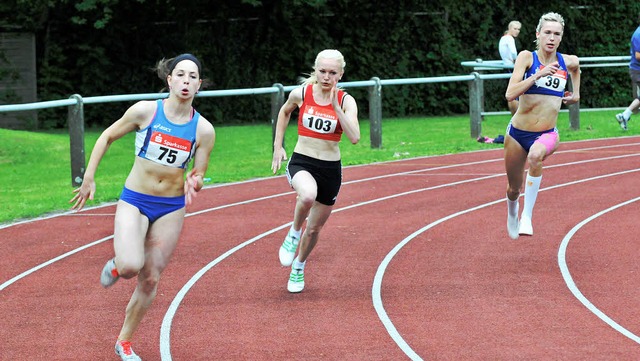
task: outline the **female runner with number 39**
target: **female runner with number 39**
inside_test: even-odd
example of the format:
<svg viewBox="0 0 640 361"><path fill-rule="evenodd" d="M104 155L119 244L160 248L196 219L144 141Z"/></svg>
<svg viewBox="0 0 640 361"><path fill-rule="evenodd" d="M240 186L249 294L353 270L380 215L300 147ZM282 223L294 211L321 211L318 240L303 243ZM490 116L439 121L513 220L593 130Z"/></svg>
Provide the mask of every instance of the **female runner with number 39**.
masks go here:
<svg viewBox="0 0 640 361"><path fill-rule="evenodd" d="M551 12L541 16L536 29L536 38L537 48L536 52L523 51L518 55L506 92L506 99L510 101L519 97L519 107L507 127L504 148L504 159L508 182L506 195L508 208L507 227L509 236L513 239L517 239L519 235L534 235L531 219L542 177L543 161L557 149L559 142L559 135L556 126L559 111L562 103L571 104L578 102L580 97L580 73L578 56L564 55L556 51L563 37L564 21L561 15ZM518 219L519 198L524 176L524 169L527 162L529 167L525 185L523 210L520 221ZM564 91L570 74L572 85L572 92Z"/></svg>

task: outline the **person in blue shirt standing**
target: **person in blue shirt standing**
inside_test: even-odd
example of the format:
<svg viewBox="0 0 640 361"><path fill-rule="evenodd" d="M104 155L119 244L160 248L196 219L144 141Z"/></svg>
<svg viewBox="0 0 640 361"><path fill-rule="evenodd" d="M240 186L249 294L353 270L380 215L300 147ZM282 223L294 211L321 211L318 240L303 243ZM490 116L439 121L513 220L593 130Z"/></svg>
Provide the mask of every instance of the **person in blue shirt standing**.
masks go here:
<svg viewBox="0 0 640 361"><path fill-rule="evenodd" d="M628 122L630 119L632 114L640 108L640 17L639 15L638 20L639 25L634 32L631 38L630 45L630 51L631 59L629 65L629 72L632 83L632 87L635 97L635 98L627 108L623 112L616 115L616 119L623 130L627 130Z"/></svg>
<svg viewBox="0 0 640 361"><path fill-rule="evenodd" d="M196 194L203 186L203 177L207 169L215 138L214 126L192 107L192 103L202 84L202 69L200 61L193 54L183 54L173 58L160 61L157 65L158 75L169 88L169 98L155 101L139 101L127 109L123 116L102 132L93 149L80 187L74 190L75 195L70 201L73 210L81 210L87 201L93 199L96 191L95 177L99 163L113 142L132 132L136 132L135 143L135 160L126 181L115 212L113 244L115 256L107 261L103 268L100 279L102 286L106 288L112 286L119 279L137 278L137 286L126 308L124 321L115 345L115 352L122 361L141 361L140 357L132 350L131 343L133 335L155 298L161 274L166 267L177 244L183 225L186 205L190 204ZM192 159L192 171L186 170Z"/></svg>
<svg viewBox="0 0 640 361"><path fill-rule="evenodd" d="M518 54L505 96L509 100L520 98L518 109L507 127L504 146L504 159L508 183L506 192L508 209L507 225L508 235L515 240L521 235L533 235L531 218L541 181L544 160L556 151L559 143L559 134L556 126L561 103L572 104L580 100L580 75L578 56L563 54L557 51L564 33L564 20L560 14L551 12L543 15L540 19L536 29L537 50L533 52L525 50ZM525 182L523 210L520 221L518 218L519 198L527 162L529 166ZM569 79L572 83L573 92L564 91Z"/></svg>

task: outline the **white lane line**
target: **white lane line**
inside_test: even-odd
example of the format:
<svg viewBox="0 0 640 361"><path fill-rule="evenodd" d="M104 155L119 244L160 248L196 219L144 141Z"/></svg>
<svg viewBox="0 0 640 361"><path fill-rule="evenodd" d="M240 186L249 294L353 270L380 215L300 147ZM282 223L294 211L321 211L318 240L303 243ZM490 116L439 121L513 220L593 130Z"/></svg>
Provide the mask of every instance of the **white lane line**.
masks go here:
<svg viewBox="0 0 640 361"><path fill-rule="evenodd" d="M0 291L1 291L10 285L27 276L43 268L60 260L70 256L83 250L99 244L103 242L113 238L113 235L106 237L101 239L85 245L70 251L43 263L24 272L16 276L1 284L0 285Z"/></svg>
<svg viewBox="0 0 640 361"><path fill-rule="evenodd" d="M170 305L163 319L160 334L160 353L162 361L168 361L172 360L170 345L170 334L172 321L181 303L188 292L202 276L214 266L243 248L263 238L280 230L290 226L293 222L290 222L279 226L248 240L229 250L198 271L182 288L177 294ZM453 186L464 183L475 182L482 179L488 179L504 175L500 173L485 177L477 178L424 188L400 193L367 201L354 204L333 210L331 214L346 210L411 194L440 188Z"/></svg>
<svg viewBox="0 0 640 361"><path fill-rule="evenodd" d="M459 163L447 166L396 173L382 176L344 182L343 184L349 184L389 177L398 176L425 171L435 170L494 162L503 161L502 157L494 159L468 163ZM390 164L425 159L429 159L455 155L461 155L488 152L493 151L497 149L481 150L461 153L437 155L401 159L349 166L344 167L347 168L366 167L370 166ZM75 211L67 211L61 213L4 224L0 224L0 230L18 225L65 216L75 216L80 214ZM573 153L580 152L634 146L639 146L638 142L599 146L569 150L561 150L554 153L555 154ZM209 185L205 186L204 189L218 188L270 180L275 177L267 177L230 183ZM84 212L98 208L107 207L116 203L114 202L91 207L85 207ZM585 140L566 142L561 143L566 144L597 141L606 141L606 139L593 139L591 140ZM293 192L279 194L281 195L290 194ZM248 202L241 202L235 204L243 204ZM201 210L199 213L205 212Z"/></svg>
<svg viewBox="0 0 640 361"><path fill-rule="evenodd" d="M583 295L573 280L566 262L566 250L571 239L582 227L591 221L609 212L632 203L640 200L640 197L638 197L616 205L595 214L587 218L572 228L566 235L562 241L558 253L558 262L563 278L569 289L573 294L586 308L611 327L636 343L640 343L640 337L639 337L616 322L599 309Z"/></svg>
<svg viewBox="0 0 640 361"><path fill-rule="evenodd" d="M112 238L112 235L108 237L83 246L56 257L32 268L8 280L0 285L0 291L12 284L28 275L49 265L90 247L101 243ZM236 206L243 205L288 195L295 194L291 191L252 199L218 206L191 213L186 214L185 218ZM387 175L346 182L342 184L349 184L375 180L384 178L434 170L480 164L488 162L497 161L501 159L495 159L493 160L456 164L433 168L428 168L417 170L395 173ZM452 184L457 184L475 181L482 179L487 179L493 177L501 176L503 174L493 174L495 175L458 182ZM426 190L439 188L444 186L438 186L425 189L420 189L403 193L401 195L409 194ZM68 215L73 212L68 212L62 215ZM378 200L389 199L385 197ZM335 209L333 212L340 211ZM55 216L46 218L54 218ZM352 207L345 207L347 209Z"/></svg>
<svg viewBox="0 0 640 361"><path fill-rule="evenodd" d="M240 244L230 249L201 269L184 285L174 298L166 312L161 325L160 338L160 348L161 360L171 360L170 345L170 330L174 316L180 304L188 292L203 275L216 265L237 251L247 246L264 237L288 227L293 223L289 222L259 235Z"/></svg>
<svg viewBox="0 0 640 361"><path fill-rule="evenodd" d="M12 284L28 275L49 265L88 248L113 238L113 234L100 240L85 245L61 255L28 270L16 276L0 285L0 291ZM439 167L428 168L363 179L346 182L342 184L348 184L415 173L457 167L500 161L503 159L492 159L473 162L453 164ZM401 196L439 188L501 176L504 174L501 173L493 175L431 187L400 193L396 195L389 196L360 203L360 205L366 205ZM278 194L216 207L185 215L187 217L226 208L237 205L245 204L291 194L294 192L287 192ZM556 167L607 160L637 156L640 154L627 154L627 155L607 157L547 166L546 168ZM622 145L614 145L598 147L585 148L578 150L572 150L557 152L555 153L573 152L620 147L631 145L637 145L637 143ZM242 248L247 242L252 243L268 234L272 233L287 226L283 225L266 233L251 242L248 241L236 247L229 255ZM0 226L0 229L14 225L32 222L36 220L28 220L30 221L21 222L4 226ZM412 159L404 159L387 162L376 163L371 165L406 161ZM352 205L339 209L332 211L334 212L353 208L359 205ZM412 158L417 159L439 157L441 156L430 156L426 157ZM54 215L43 219L53 218L61 215ZM108 205L102 205L94 208L104 207ZM63 215L67 215L74 212L67 212ZM247 183L252 181L238 182L241 183ZM219 260L221 261L228 256L228 255ZM264 179L258 179L256 181L266 180ZM551 189L556 187L550 187L545 189ZM217 186L226 186L231 184ZM615 174L623 174L624 172Z"/></svg>
<svg viewBox="0 0 640 361"><path fill-rule="evenodd" d="M414 237L432 227L445 221L463 214L503 202L504 198L468 209L440 219L434 222L413 234L409 240L404 240L391 251L382 262L375 277L372 292L375 308L383 324L393 339L407 356L415 360L421 360L398 333L384 310L381 298L381 287L382 277L387 266L390 261L400 249ZM179 307L187 293L204 274L214 266L244 247L259 240L272 233L290 226L290 222L259 235L233 248L217 258L195 274L176 295L164 316L160 332L160 352L162 361L172 361L171 351L170 336L172 321ZM415 193L447 187L451 187L457 185L505 175L501 173L494 175L449 183L400 193L350 205L333 210L334 213ZM634 169L583 179L545 188L540 191L616 176L640 171L640 169Z"/></svg>
<svg viewBox="0 0 640 361"><path fill-rule="evenodd" d="M374 307L380 319L390 336L402 351L412 360L423 360L409 345L400 334L388 315L384 307L381 294L382 282L384 275L389 264L395 255L407 244L417 236L438 225L453 218L484 208L504 202L505 198L504 198L463 210L439 219L414 232L396 245L385 257L379 266L375 276L372 288L372 298ZM603 175L560 184L541 189L540 192L606 178L640 171L640 169L630 170Z"/></svg>

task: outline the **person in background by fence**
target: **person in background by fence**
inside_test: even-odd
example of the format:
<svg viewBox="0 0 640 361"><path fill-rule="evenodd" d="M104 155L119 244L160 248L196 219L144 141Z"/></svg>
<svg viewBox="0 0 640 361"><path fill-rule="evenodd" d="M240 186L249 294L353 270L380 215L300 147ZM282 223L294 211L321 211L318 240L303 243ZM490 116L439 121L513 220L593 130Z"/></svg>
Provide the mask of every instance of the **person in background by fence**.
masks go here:
<svg viewBox="0 0 640 361"><path fill-rule="evenodd" d="M521 22L514 20L508 24L508 28L500 39L498 46L499 53L502 60L505 65L512 65L514 64L518 54L515 44L515 38L517 38L521 29ZM508 102L508 108L512 115L515 114L518 107L518 100L517 98Z"/></svg>
<svg viewBox="0 0 640 361"><path fill-rule="evenodd" d="M623 112L616 115L616 119L620 125L622 129L627 130L628 124L632 114L636 112L640 107L640 14L638 20L638 26L632 35L630 43L630 53L631 57L629 65L629 72L632 83L633 94L635 98L627 108Z"/></svg>
<svg viewBox="0 0 640 361"><path fill-rule="evenodd" d="M518 55L505 95L508 101L520 97L520 103L506 130L504 153L505 166L508 180L507 191L507 200L508 210L507 225L508 235L513 239L517 239L520 234L533 236L533 231L531 219L542 177L543 161L557 149L559 142L559 135L556 127L558 115L562 103L571 104L578 102L580 97L580 73L578 56L557 53L564 31L564 20L560 14L551 12L542 15L536 29L537 50L533 52L525 50ZM529 166L525 184L523 212L520 221L518 220L519 198L524 176L524 170L527 162ZM573 92L564 91L569 75L571 79Z"/></svg>
<svg viewBox="0 0 640 361"><path fill-rule="evenodd" d="M293 222L279 250L279 258L282 266L291 267L287 288L289 292L298 293L304 289L304 270L307 259L317 243L320 232L330 215L337 198L342 180L341 157L339 142L344 132L352 144L358 143L360 136L356 101L353 97L337 87L337 83L342 78L346 64L343 56L338 50L326 49L317 54L312 74L302 81L302 86L292 90L287 100L280 109L277 120L272 163L272 170L275 174L287 158L283 145L284 135L292 112L299 107L298 130L298 139L286 169L289 184L297 193ZM307 222L304 232L301 231L306 218Z"/></svg>
<svg viewBox="0 0 640 361"><path fill-rule="evenodd" d="M137 286L127 306L123 325L116 342L115 352L123 360L135 361L140 359L131 348L132 337L156 295L160 275L167 265L176 246L182 229L185 213L185 206L190 204L196 194L203 186L203 179L215 141L215 132L212 124L192 108L192 102L202 83L202 71L200 61L192 54L183 54L174 58L160 61L157 65L158 76L169 86L169 99L153 101L140 101L131 106L124 114L101 134L94 147L80 187L74 190L75 195L70 201L73 210L81 210L87 201L93 199L96 191L95 175L100 162L112 143L130 132L136 131L135 147L136 155L133 166L125 182L115 213L113 246L116 255L104 265L100 280L103 287L110 287L120 278L130 279L137 276ZM192 170L187 172L188 164L193 159Z"/></svg>

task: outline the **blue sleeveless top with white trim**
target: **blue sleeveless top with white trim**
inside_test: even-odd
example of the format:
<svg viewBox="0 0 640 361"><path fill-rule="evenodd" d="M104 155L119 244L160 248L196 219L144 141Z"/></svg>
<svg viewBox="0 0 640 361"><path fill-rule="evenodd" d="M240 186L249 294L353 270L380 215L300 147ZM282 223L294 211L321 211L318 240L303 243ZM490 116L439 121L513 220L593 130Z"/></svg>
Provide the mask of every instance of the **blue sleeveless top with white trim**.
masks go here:
<svg viewBox="0 0 640 361"><path fill-rule="evenodd" d="M558 51L557 55L560 68L556 73L536 80L535 84L530 87L524 94L541 94L562 97L564 96L564 92L568 77L568 72L562 55ZM537 71L542 70L545 66L540 62L536 52L532 52L533 58L533 62L530 68L525 73L524 80L535 74Z"/></svg>
<svg viewBox="0 0 640 361"><path fill-rule="evenodd" d="M195 153L196 145L196 135L197 125L200 115L197 111L192 110L192 116L189 122L182 124L177 124L172 122L166 118L163 108L163 100L157 100L157 110L150 124L145 128L137 131L135 143L136 155L142 158L147 159L162 165L178 168L185 168Z"/></svg>

